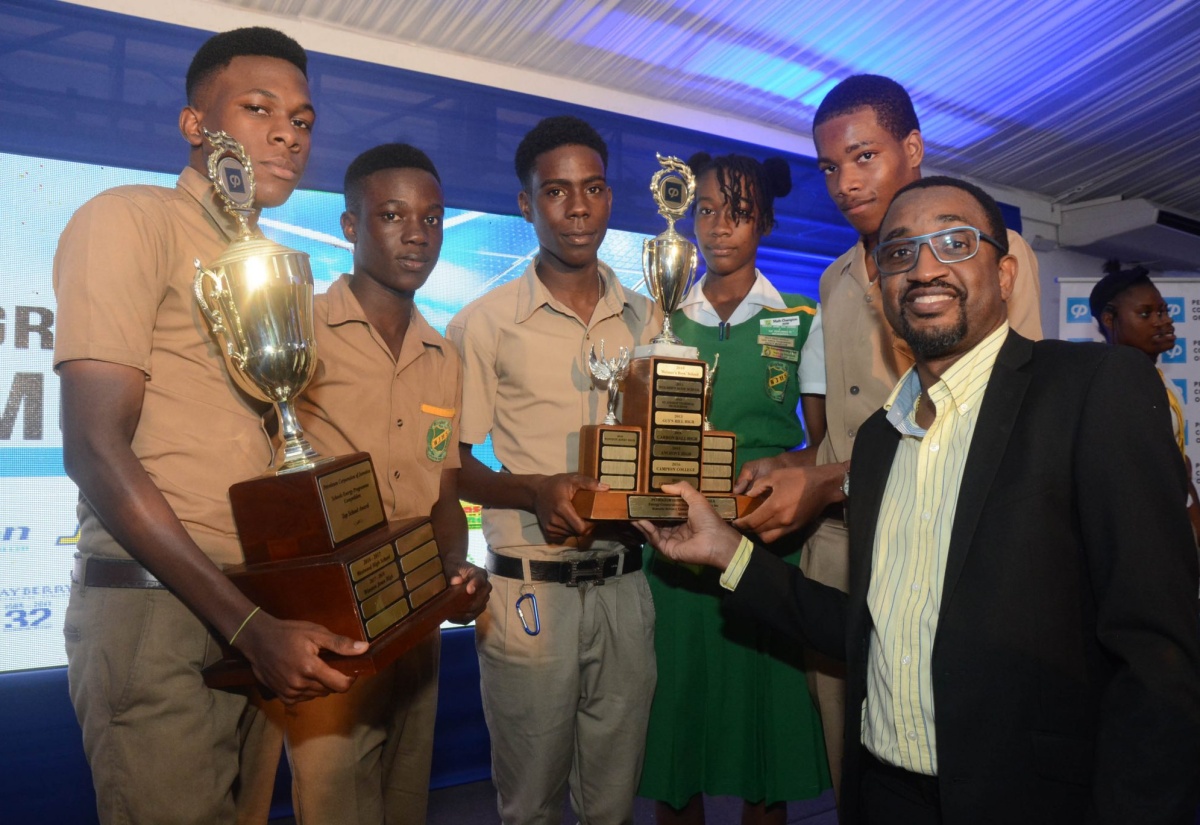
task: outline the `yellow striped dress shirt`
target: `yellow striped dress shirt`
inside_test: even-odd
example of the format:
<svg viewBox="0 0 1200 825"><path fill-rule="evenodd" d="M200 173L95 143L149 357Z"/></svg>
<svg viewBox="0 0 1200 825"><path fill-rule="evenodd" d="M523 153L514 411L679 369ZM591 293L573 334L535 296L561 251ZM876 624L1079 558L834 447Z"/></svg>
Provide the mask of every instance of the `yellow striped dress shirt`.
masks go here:
<svg viewBox="0 0 1200 825"><path fill-rule="evenodd" d="M940 608L944 575L961 480L984 392L1009 327L1004 324L951 366L927 392L936 409L936 419L927 431L916 425L913 409L921 390L915 368L905 373L885 404L888 420L901 434L883 496L874 539L871 574L867 602L874 625L869 642L866 701L863 708L862 743L881 761L921 774L938 775L931 659Z"/></svg>
<svg viewBox="0 0 1200 825"><path fill-rule="evenodd" d="M1176 389L1166 377L1161 369L1156 369L1164 384L1172 417L1173 433L1176 443L1184 457L1185 463L1187 459L1185 430L1184 429L1186 420Z"/></svg>

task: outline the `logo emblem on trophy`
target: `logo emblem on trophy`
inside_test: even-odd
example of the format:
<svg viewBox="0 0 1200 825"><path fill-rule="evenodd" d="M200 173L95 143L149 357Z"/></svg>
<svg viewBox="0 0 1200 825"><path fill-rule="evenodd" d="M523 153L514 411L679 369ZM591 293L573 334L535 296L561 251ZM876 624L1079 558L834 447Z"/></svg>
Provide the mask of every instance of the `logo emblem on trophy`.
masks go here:
<svg viewBox="0 0 1200 825"><path fill-rule="evenodd" d="M272 468L261 476L230 487L230 500L246 563L224 571L250 599L277 618L312 620L337 633L372 645L362 656L330 658L330 665L349 674L371 675L396 659L449 616L461 612L469 597L463 587L449 588L429 518L387 521L369 454L321 458L304 438L293 404L313 376L318 362L313 317L313 280L307 255L266 239L253 224L255 185L253 167L242 146L231 135L204 131L213 150L207 161L208 176L227 213L237 222L237 236L209 267L195 261L194 297L218 343L232 381L253 398L274 404L283 440ZM230 687L254 682L248 663L230 650L225 659L205 670L205 680L211 687Z"/></svg>
<svg viewBox="0 0 1200 825"><path fill-rule="evenodd" d="M686 215L695 194L695 179L689 167L678 158L657 156L661 168L653 177L650 188L660 213L669 223L666 231L643 243L643 273L647 289L663 313L663 329L647 345L636 347L631 361L622 356L620 365L603 361L603 341L598 358L593 350L589 365L598 385L608 390L608 414L603 424L587 425L580 432L580 471L610 485L608 492L579 491L572 502L582 517L595 520L685 519L687 509L681 498L660 492L664 484L685 481L706 495L718 514L730 520L751 512L760 501L732 494L736 436L731 432L714 430L708 419L717 367L698 359L698 349L683 345L671 329L670 318L689 289L697 268L697 249L674 229L674 222ZM619 424L616 417L618 382L624 382L624 406Z"/></svg>

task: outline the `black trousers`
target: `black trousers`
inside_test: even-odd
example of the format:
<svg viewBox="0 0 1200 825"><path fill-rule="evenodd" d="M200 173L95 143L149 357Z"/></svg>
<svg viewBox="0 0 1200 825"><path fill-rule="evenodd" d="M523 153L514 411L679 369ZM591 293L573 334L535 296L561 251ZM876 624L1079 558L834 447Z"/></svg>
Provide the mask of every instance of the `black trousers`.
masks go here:
<svg viewBox="0 0 1200 825"><path fill-rule="evenodd" d="M863 753L864 768L861 787L862 810L868 825L942 825L938 778L914 773L880 762L864 748Z"/></svg>

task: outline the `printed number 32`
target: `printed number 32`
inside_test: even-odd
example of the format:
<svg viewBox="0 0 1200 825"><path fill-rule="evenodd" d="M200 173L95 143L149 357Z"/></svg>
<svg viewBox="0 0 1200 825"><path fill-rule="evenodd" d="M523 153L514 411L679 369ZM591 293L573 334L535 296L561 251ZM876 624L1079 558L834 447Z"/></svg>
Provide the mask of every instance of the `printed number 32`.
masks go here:
<svg viewBox="0 0 1200 825"><path fill-rule="evenodd" d="M37 608L32 610L14 609L6 611L4 615L6 620L4 629L21 629L35 627L47 620L51 614L51 610L47 608Z"/></svg>

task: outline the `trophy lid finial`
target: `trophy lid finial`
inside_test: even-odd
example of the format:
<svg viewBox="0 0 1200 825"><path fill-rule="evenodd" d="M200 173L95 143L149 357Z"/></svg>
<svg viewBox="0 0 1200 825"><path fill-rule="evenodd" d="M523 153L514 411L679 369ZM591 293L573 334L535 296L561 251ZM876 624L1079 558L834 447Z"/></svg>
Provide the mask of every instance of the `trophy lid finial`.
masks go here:
<svg viewBox="0 0 1200 825"><path fill-rule="evenodd" d="M685 217L695 196L695 175L683 160L673 156L666 156L656 153L657 160L662 168L652 178L650 187L660 215L668 221L668 233L674 233L674 222Z"/></svg>
<svg viewBox="0 0 1200 825"><path fill-rule="evenodd" d="M224 206L225 211L232 216L238 225L240 239L252 237L255 233L250 224L250 215L254 213L255 182L252 164L241 143L224 131L212 132L206 128L202 131L213 148L207 159L208 176Z"/></svg>

